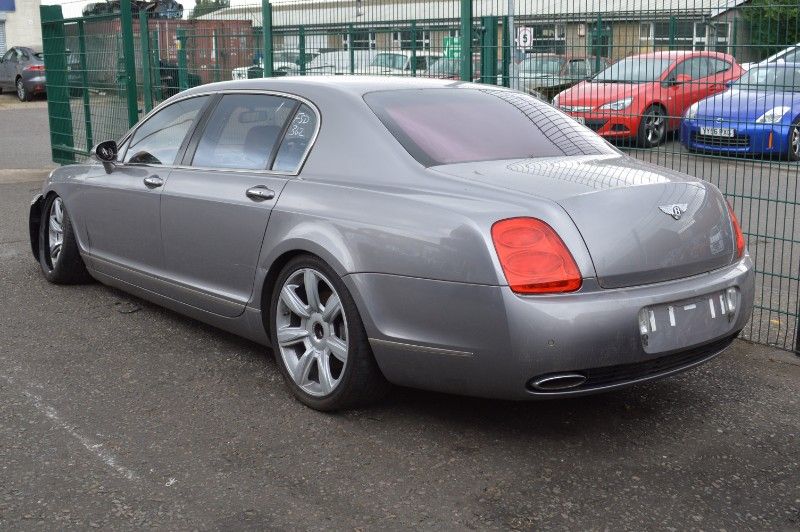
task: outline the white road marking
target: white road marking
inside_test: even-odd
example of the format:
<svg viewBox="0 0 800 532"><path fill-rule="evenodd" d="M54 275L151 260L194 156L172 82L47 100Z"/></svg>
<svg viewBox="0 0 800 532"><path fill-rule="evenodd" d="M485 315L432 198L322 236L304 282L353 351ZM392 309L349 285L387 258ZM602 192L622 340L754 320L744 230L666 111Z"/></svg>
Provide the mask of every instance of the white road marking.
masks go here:
<svg viewBox="0 0 800 532"><path fill-rule="evenodd" d="M654 313L651 309L649 312L651 329L654 333L657 330L656 326L656 322Z"/></svg>
<svg viewBox="0 0 800 532"><path fill-rule="evenodd" d="M674 307L670 306L668 307L670 324L673 328L676 325L674 311Z"/></svg>
<svg viewBox="0 0 800 532"><path fill-rule="evenodd" d="M63 430L78 441L85 448L101 460L109 467L121 476L129 480L137 480L141 477L132 470L119 464L116 456L112 453L102 448L104 444L96 442L80 433L73 427L61 419L57 411L45 402L40 396L26 390L15 383L15 379L4 374L0 374L0 379L5 380L9 385L13 386L28 399L31 404L41 413L45 415L54 425Z"/></svg>
<svg viewBox="0 0 800 532"><path fill-rule="evenodd" d="M709 305L712 319L715 319L716 317L715 307L714 305L713 298L709 298Z"/></svg>

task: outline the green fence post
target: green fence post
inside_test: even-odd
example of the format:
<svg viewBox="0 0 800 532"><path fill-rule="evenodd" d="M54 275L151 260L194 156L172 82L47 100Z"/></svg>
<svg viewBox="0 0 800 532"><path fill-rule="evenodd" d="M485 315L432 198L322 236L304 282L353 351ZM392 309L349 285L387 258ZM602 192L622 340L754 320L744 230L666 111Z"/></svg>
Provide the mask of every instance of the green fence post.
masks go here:
<svg viewBox="0 0 800 532"><path fill-rule="evenodd" d="M472 81L472 61L471 57L472 53L472 0L460 0L460 78L464 81Z"/></svg>
<svg viewBox="0 0 800 532"><path fill-rule="evenodd" d="M481 82L487 84L497 84L497 39L498 21L496 16L485 16L482 21L484 30L482 35L481 52L480 56L481 64Z"/></svg>
<svg viewBox="0 0 800 532"><path fill-rule="evenodd" d="M217 29L215 28L213 31L214 62L215 67L214 70L214 81L217 82L221 81L221 72L222 68L220 58L221 60L219 44L219 38Z"/></svg>
<svg viewBox="0 0 800 532"><path fill-rule="evenodd" d="M509 22L509 17L504 17L503 27L502 69L502 85L506 87L510 87L510 68L512 57L512 46L513 38L511 35L511 26Z"/></svg>
<svg viewBox="0 0 800 532"><path fill-rule="evenodd" d="M142 67L142 77L144 105L144 112L147 113L153 108L151 79L149 39L148 14L146 10L140 10L139 15L140 47L140 51Z"/></svg>
<svg viewBox="0 0 800 532"><path fill-rule="evenodd" d="M269 0L262 0L262 22L263 44L263 77L273 77L273 70L273 26L271 5Z"/></svg>
<svg viewBox="0 0 800 532"><path fill-rule="evenodd" d="M40 9L45 67L47 73L46 86L48 96L47 100L52 161L62 164L75 163L72 117L69 100L69 92L67 70L68 63L67 58L65 33L62 10L61 6L42 5Z"/></svg>
<svg viewBox="0 0 800 532"><path fill-rule="evenodd" d="M155 76L150 78L156 80L154 84L155 100L159 102L163 100L161 77L160 73L161 69L160 60L160 54L159 33L157 28L153 33L152 40L152 52L153 56L151 65L155 70Z"/></svg>
<svg viewBox="0 0 800 532"><path fill-rule="evenodd" d="M304 26L299 26L298 42L300 69L300 74L304 76L306 72L305 49L305 30Z"/></svg>
<svg viewBox="0 0 800 532"><path fill-rule="evenodd" d="M178 28L176 33L178 44L178 49L177 53L178 57L178 67L179 87L179 91L183 91L189 88L188 85L187 59L185 47L186 47L186 32L185 28Z"/></svg>
<svg viewBox="0 0 800 532"><path fill-rule="evenodd" d="M120 0L120 13L123 59L123 67L125 71L123 78L127 102L128 120L130 126L135 125L138 121L139 117L138 110L138 99L136 81L136 65L135 58L131 0Z"/></svg>
<svg viewBox="0 0 800 532"><path fill-rule="evenodd" d="M675 16L671 16L669 23L669 50L671 51L675 50L676 44L677 23L677 19Z"/></svg>
<svg viewBox="0 0 800 532"><path fill-rule="evenodd" d="M415 20L411 22L411 31L410 29L411 37L411 61L410 68L412 76L416 76L416 68L417 40L417 29L416 22ZM402 40L402 32L401 34L401 42Z"/></svg>
<svg viewBox="0 0 800 532"><path fill-rule="evenodd" d="M355 71L355 56L353 44L354 40L354 28L351 23L348 27L348 39L349 65L349 73L354 75Z"/></svg>
<svg viewBox="0 0 800 532"><path fill-rule="evenodd" d="M83 102L86 142L87 150L91 150L94 145L92 128L88 73L86 52L85 35L84 20L78 20L79 42L79 48L81 75L81 89Z"/></svg>

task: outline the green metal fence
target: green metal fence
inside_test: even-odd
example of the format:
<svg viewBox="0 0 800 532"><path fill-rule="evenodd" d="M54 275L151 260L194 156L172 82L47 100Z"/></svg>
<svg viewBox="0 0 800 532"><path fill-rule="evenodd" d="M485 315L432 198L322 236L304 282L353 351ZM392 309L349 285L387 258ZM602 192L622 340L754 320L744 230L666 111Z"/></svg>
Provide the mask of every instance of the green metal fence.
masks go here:
<svg viewBox="0 0 800 532"><path fill-rule="evenodd" d="M637 158L702 178L718 185L730 201L743 226L757 269L756 311L743 337L800 353L800 213L798 195L800 144L800 75L787 77L791 60L800 62L800 52L790 48L800 42L800 6L784 0L289 0L230 6L194 18L192 13L139 12L130 0L121 0L121 12L64 20L59 6L41 6L53 160L65 164L85 159L94 142L118 137L160 102L184 89L204 83L256 77L319 75L391 75L436 77L501 85L525 91L553 103ZM670 52L715 52L717 56L681 57ZM770 57L788 48L783 58Z"/></svg>

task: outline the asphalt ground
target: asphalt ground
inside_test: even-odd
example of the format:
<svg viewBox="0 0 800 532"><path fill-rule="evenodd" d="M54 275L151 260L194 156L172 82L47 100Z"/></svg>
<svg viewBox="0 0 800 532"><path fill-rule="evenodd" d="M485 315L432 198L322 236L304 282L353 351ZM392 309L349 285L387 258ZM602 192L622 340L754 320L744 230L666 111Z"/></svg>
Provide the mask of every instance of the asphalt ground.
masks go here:
<svg viewBox="0 0 800 532"><path fill-rule="evenodd" d="M798 530L800 522L800 359L786 352L739 341L715 361L673 378L590 398L524 403L490 401L399 389L373 408L332 415L313 412L290 398L268 350L101 285L62 287L47 284L30 254L26 222L28 204L47 172L37 175L7 172L0 179L0 529L132 528L203 529L599 529Z"/></svg>

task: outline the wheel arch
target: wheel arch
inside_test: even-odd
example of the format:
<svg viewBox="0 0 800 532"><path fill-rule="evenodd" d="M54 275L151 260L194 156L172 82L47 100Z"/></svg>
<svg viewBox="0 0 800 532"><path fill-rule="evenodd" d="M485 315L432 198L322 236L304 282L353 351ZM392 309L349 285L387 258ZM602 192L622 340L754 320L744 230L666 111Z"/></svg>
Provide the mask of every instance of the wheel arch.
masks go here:
<svg viewBox="0 0 800 532"><path fill-rule="evenodd" d="M42 194L37 194L33 201L31 203L29 211L29 234L32 251L34 258L38 261L40 258L39 246L42 212L46 197Z"/></svg>

